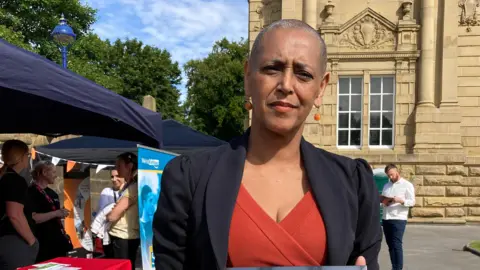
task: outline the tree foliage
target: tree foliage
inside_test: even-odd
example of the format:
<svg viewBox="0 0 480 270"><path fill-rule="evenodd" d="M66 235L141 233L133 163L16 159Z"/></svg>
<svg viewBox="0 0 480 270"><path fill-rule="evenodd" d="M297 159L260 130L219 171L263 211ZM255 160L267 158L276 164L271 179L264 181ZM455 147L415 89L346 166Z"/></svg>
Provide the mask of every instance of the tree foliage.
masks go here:
<svg viewBox="0 0 480 270"><path fill-rule="evenodd" d="M221 139L228 140L241 134L244 130L244 121L246 116L246 112L243 108L244 100L244 88L243 69L248 53L248 43L246 39L239 42L230 42L226 38L216 42L211 53L205 59L189 61L185 66L185 72L188 80L187 85L188 94L185 104L185 108L187 115L186 121L193 127L199 130L212 135Z"/></svg>
<svg viewBox="0 0 480 270"><path fill-rule="evenodd" d="M157 109L167 118L174 118L181 121L182 113L179 104L180 93L177 87L181 80L181 71L177 64L171 60L171 55L166 51L150 46L146 46L137 40L115 41L103 40L91 31L90 27L95 21L96 10L82 3L78 0L0 0L0 37L19 47L36 52L50 60L61 63L61 55L57 46L51 39L50 33L59 22L62 12L77 36L76 42L69 48L68 57L68 68L73 71L105 87L137 102L141 102L143 96L148 94L154 96L157 101Z"/></svg>

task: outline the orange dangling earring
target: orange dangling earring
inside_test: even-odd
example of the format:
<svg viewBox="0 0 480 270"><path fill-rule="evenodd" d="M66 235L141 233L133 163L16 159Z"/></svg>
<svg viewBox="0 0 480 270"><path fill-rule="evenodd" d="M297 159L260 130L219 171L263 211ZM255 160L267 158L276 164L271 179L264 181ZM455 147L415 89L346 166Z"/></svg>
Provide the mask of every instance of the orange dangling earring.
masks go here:
<svg viewBox="0 0 480 270"><path fill-rule="evenodd" d="M252 110L253 106L250 100L250 98L246 97L245 99L244 108L248 111Z"/></svg>
<svg viewBox="0 0 480 270"><path fill-rule="evenodd" d="M319 110L319 106L316 106L315 104L315 106L317 110L317 111L314 115L314 120L316 121L320 121L321 117Z"/></svg>

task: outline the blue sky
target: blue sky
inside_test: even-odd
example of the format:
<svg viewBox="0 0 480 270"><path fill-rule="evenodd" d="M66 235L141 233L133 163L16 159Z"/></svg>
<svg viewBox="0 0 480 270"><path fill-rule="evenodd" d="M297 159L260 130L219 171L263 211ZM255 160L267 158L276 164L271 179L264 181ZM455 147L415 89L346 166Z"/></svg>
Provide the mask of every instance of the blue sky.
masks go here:
<svg viewBox="0 0 480 270"><path fill-rule="evenodd" d="M181 66L189 60L203 58L210 52L214 42L224 37L230 40L240 40L240 38L247 38L248 28L248 0L243 0L83 0L81 1L98 10L97 21L92 28L101 38L113 40L119 38L123 39L127 37L140 39L146 44L169 50L172 55L173 60L178 62ZM181 85L183 100L184 96L184 89Z"/></svg>

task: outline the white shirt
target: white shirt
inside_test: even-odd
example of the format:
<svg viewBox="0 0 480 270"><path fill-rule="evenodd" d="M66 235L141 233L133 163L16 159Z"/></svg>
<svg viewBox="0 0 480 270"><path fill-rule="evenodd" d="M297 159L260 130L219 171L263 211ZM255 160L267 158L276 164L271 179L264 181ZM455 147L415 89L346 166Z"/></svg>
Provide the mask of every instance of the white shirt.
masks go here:
<svg viewBox="0 0 480 270"><path fill-rule="evenodd" d="M413 184L401 177L397 182L394 183L390 181L384 185L382 195L391 198L398 197L404 200L403 204L398 203L394 203L388 206L382 204L383 208L383 220L407 220L409 207L413 207L415 204L415 193Z"/></svg>
<svg viewBox="0 0 480 270"><path fill-rule="evenodd" d="M96 216L91 226L91 232L95 234L98 238L103 239L103 245L107 245L110 244L110 240L108 232L110 228L111 224L111 223L107 221L107 217L106 217L111 211L115 205L116 204L112 203L104 207Z"/></svg>
<svg viewBox="0 0 480 270"><path fill-rule="evenodd" d="M114 191L113 188L109 187L105 188L104 188L101 193L100 196L97 209L97 214L99 212L108 205L115 203L119 198L119 191Z"/></svg>

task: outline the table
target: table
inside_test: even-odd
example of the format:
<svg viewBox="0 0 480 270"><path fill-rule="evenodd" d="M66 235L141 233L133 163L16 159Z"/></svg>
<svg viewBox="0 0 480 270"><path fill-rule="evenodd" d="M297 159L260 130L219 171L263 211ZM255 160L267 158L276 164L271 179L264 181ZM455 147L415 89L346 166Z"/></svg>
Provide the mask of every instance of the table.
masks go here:
<svg viewBox="0 0 480 270"><path fill-rule="evenodd" d="M53 262L63 264L68 264L72 267L78 267L82 269L89 270L131 270L131 263L129 260L119 259L96 259L76 258L60 257L41 263ZM30 267L18 268L20 270L36 269L32 266L28 266Z"/></svg>

